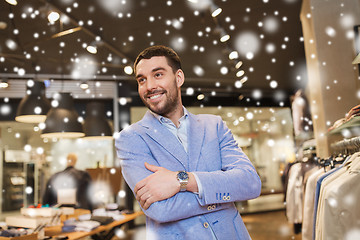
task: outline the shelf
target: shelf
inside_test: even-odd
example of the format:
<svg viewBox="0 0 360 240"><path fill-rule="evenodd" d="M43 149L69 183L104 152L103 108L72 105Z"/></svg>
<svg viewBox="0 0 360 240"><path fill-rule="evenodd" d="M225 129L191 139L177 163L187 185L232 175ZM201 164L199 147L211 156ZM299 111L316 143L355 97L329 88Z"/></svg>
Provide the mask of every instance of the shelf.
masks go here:
<svg viewBox="0 0 360 240"><path fill-rule="evenodd" d="M345 129L352 130L350 129L356 128L360 129L360 116L356 116L345 122L338 127L334 129L333 129L326 134L330 135L341 134L341 132Z"/></svg>

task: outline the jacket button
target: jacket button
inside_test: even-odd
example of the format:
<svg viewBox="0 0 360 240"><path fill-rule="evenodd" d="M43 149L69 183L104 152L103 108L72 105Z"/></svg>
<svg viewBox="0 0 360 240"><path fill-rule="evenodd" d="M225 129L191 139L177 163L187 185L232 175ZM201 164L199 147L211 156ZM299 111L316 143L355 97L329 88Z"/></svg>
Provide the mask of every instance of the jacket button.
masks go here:
<svg viewBox="0 0 360 240"><path fill-rule="evenodd" d="M203 226L206 228L210 227L208 226L210 225L206 222L204 222Z"/></svg>
<svg viewBox="0 0 360 240"><path fill-rule="evenodd" d="M223 200L225 201L230 200L230 196L223 196Z"/></svg>

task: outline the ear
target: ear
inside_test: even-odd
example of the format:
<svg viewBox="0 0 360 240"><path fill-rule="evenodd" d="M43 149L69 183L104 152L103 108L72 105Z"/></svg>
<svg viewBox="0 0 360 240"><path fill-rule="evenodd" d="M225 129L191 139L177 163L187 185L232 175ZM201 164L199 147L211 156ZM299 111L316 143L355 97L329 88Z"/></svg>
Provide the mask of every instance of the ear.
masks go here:
<svg viewBox="0 0 360 240"><path fill-rule="evenodd" d="M184 72L180 69L178 69L175 75L176 76L176 80L177 86L178 87L180 88L183 84L185 80Z"/></svg>

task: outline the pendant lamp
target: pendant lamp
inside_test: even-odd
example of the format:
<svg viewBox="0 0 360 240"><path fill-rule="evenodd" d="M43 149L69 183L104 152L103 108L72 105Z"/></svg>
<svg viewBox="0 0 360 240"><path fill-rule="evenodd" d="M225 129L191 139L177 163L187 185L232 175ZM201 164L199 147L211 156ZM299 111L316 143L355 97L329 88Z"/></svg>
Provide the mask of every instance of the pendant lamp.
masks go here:
<svg viewBox="0 0 360 240"><path fill-rule="evenodd" d="M74 107L73 97L68 93L63 92L55 95L52 103L52 107L48 113L45 123L45 127L42 132L41 137L44 138L75 138L82 137L85 135L83 131L82 124L78 120L79 116Z"/></svg>
<svg viewBox="0 0 360 240"><path fill-rule="evenodd" d="M105 116L104 104L100 102L91 102L87 104L86 109L86 115L84 123L84 129L85 135L84 139L93 140L112 139L112 131L109 123Z"/></svg>
<svg viewBox="0 0 360 240"><path fill-rule="evenodd" d="M40 123L45 121L47 113L51 107L50 101L46 98L45 93L45 86L44 82L29 80L27 84L26 96L22 99L17 110L17 114L16 115L15 120L19 122L30 123Z"/></svg>

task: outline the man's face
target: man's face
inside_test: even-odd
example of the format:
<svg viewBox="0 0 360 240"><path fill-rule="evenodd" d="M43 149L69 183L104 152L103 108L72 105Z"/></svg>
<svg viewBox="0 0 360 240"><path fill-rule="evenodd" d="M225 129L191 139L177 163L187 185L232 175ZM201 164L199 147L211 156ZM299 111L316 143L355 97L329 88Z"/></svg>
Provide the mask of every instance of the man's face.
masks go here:
<svg viewBox="0 0 360 240"><path fill-rule="evenodd" d="M160 115L168 117L172 113L180 106L181 108L181 102L179 90L183 82L183 75L182 70L178 70L174 75L172 68L168 64L166 58L163 56L155 56L150 59L143 59L136 65L136 79L138 83L138 92L140 97L146 106L152 111Z"/></svg>

